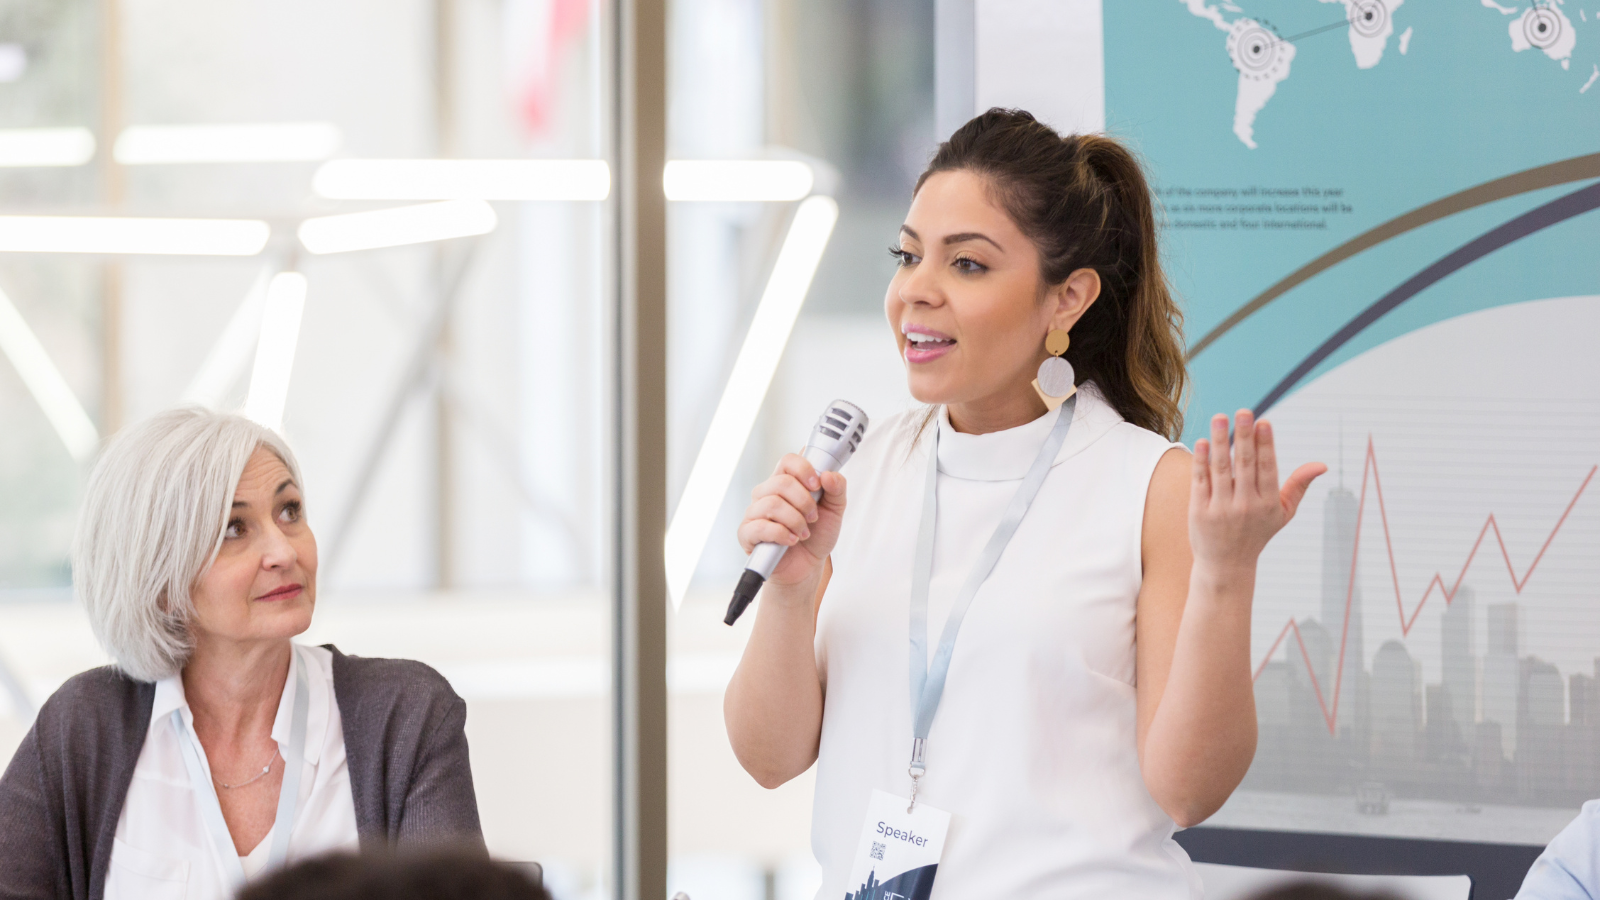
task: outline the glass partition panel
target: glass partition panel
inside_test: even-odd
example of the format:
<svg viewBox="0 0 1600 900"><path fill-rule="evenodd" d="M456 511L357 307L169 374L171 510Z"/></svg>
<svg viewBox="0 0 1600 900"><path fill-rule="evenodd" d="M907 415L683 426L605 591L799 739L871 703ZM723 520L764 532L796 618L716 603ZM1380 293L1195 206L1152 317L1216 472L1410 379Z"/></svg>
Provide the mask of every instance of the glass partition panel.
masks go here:
<svg viewBox="0 0 1600 900"><path fill-rule="evenodd" d="M812 897L821 879L810 851L811 771L772 791L761 788L734 757L723 723L722 696L749 634L753 613L729 629L721 620L746 559L734 536L752 490L784 453L802 447L825 404L838 397L857 403L878 421L906 408L910 398L883 311L883 294L894 268L884 249L895 240L915 178L933 150L933 6L900 0L797 2L789 0L686 0L672 5L670 154L674 160L797 162L811 177L805 188L787 184L777 165L755 183L737 182L737 169L726 168L717 193L669 192L669 525L667 562L669 589L682 601L669 625L671 811L669 892L683 890L696 900Z"/></svg>
<svg viewBox="0 0 1600 900"><path fill-rule="evenodd" d="M614 551L608 374L615 359L607 293L604 44L606 7L591 2L207 2L185 0L12 0L0 8L0 190L6 215L131 216L256 222L266 240L214 257L192 243L106 255L83 243L44 248L0 227L0 760L7 761L40 704L70 675L108 661L71 594L70 538L98 440L161 410L189 402L275 419L303 465L309 518L319 542L319 607L307 643L333 643L349 654L417 658L440 670L469 705L468 734L485 835L497 856L541 862L560 900L607 896L611 854L610 573ZM303 275L303 306L285 331L279 274ZM581 162L541 169L539 159Z"/></svg>

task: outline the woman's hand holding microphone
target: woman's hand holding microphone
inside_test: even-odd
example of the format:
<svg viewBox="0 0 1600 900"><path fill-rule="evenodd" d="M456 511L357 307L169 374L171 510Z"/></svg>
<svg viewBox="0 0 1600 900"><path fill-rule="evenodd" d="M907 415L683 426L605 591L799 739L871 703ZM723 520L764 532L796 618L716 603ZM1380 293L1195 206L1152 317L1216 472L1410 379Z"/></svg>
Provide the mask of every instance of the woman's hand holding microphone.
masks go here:
<svg viewBox="0 0 1600 900"><path fill-rule="evenodd" d="M759 543L772 543L789 548L768 579L764 602L810 603L814 597L816 583L837 540L846 504L846 478L837 472L818 472L804 457L793 453L783 456L773 475L752 490L752 501L738 530L739 543L747 554ZM811 491L823 490L820 501L812 499Z"/></svg>

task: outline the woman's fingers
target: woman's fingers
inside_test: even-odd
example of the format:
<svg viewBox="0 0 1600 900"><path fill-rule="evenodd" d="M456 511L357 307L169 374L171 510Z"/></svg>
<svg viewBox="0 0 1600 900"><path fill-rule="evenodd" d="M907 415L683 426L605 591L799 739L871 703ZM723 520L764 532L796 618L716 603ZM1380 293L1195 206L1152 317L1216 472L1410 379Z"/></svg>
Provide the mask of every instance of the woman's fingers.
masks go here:
<svg viewBox="0 0 1600 900"><path fill-rule="evenodd" d="M787 547L799 543L799 539L790 529L779 523L766 519L749 519L741 524L738 533L739 543L745 553L751 553L758 543L773 543Z"/></svg>
<svg viewBox="0 0 1600 900"><path fill-rule="evenodd" d="M747 518L768 520L783 526L795 534L799 540L807 540L810 535L809 520L807 516L788 502L785 498L775 495L770 495L754 502L747 513Z"/></svg>
<svg viewBox="0 0 1600 900"><path fill-rule="evenodd" d="M775 543L789 547L810 537L810 524L818 519L817 502L811 497L811 491L821 488L821 481L810 463L797 454L788 454L781 459L773 475L752 490L752 502L738 531L740 546L748 553L759 543Z"/></svg>
<svg viewBox="0 0 1600 900"><path fill-rule="evenodd" d="M1194 447L1192 465L1193 472L1191 481L1192 485L1190 506L1192 511L1202 509L1210 502L1211 487L1209 463L1210 445L1208 439L1202 438L1197 440Z"/></svg>
<svg viewBox="0 0 1600 900"><path fill-rule="evenodd" d="M817 566L829 555L838 536L845 508L845 479L836 472L818 472L813 465L797 454L788 454L781 459L774 474L752 490L752 500L738 529L738 539L743 551L750 553L760 544L773 544L786 548L800 546L806 552L786 554L768 578L769 583L796 584L813 575Z"/></svg>
<svg viewBox="0 0 1600 900"><path fill-rule="evenodd" d="M1210 440L1211 444L1210 463L1211 495L1213 500L1224 500L1231 499L1233 491L1233 478L1230 461L1228 428L1230 423L1226 415L1218 414L1212 418Z"/></svg>
<svg viewBox="0 0 1600 900"><path fill-rule="evenodd" d="M777 474L758 485L752 492L752 502L758 502L764 498L772 496L780 497L790 505L799 511L806 521L815 521L817 515L816 501L812 499L810 492L800 480L793 475L787 474Z"/></svg>
<svg viewBox="0 0 1600 900"><path fill-rule="evenodd" d="M1231 450L1228 442L1230 418L1220 414L1211 419L1210 437L1195 443L1193 484L1191 496L1190 542L1196 558L1226 565L1254 565L1269 540L1293 518L1312 481L1328 470L1321 462L1302 465L1279 488L1277 451L1271 424L1256 420L1250 410L1239 410L1232 421L1234 428Z"/></svg>
<svg viewBox="0 0 1600 900"><path fill-rule="evenodd" d="M824 494L821 500L821 504L831 509L843 509L846 504L846 491L847 485L845 477L837 472L822 472L818 478Z"/></svg>
<svg viewBox="0 0 1600 900"><path fill-rule="evenodd" d="M1279 481L1275 446L1270 422L1263 420L1255 424L1257 479L1257 487L1262 496L1269 497L1279 490Z"/></svg>
<svg viewBox="0 0 1600 900"><path fill-rule="evenodd" d="M774 475L785 474L790 475L806 487L807 491L812 491L820 489L820 482L818 474L812 464L802 456L794 453L790 453L781 458Z"/></svg>
<svg viewBox="0 0 1600 900"><path fill-rule="evenodd" d="M1235 418L1233 442L1234 452L1234 478L1236 495L1252 500L1255 495L1257 487L1257 448L1253 413L1246 409L1236 411Z"/></svg>
<svg viewBox="0 0 1600 900"><path fill-rule="evenodd" d="M1327 471L1327 466L1319 462L1305 464L1295 470L1284 483L1280 496L1286 514L1285 523L1293 517L1313 480Z"/></svg>

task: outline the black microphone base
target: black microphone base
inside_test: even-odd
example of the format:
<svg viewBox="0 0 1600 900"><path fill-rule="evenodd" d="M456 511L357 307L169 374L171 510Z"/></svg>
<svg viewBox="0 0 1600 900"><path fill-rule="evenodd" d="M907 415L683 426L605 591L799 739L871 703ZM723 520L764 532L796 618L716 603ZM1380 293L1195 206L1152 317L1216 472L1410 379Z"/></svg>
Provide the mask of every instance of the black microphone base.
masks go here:
<svg viewBox="0 0 1600 900"><path fill-rule="evenodd" d="M755 571L746 568L742 575L729 606L724 620L725 624L732 626L750 605L764 583L765 579L762 575Z"/></svg>

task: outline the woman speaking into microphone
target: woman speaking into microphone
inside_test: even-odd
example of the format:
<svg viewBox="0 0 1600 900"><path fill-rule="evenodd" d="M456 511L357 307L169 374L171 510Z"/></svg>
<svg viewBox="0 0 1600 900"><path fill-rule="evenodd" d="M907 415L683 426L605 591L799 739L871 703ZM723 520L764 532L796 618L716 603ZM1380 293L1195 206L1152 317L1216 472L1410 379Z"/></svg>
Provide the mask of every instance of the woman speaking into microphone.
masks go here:
<svg viewBox="0 0 1600 900"><path fill-rule="evenodd" d="M726 726L739 761L763 786L777 787L817 763L812 845L825 874L820 898L878 896L881 891L948 898L1199 897L1199 880L1171 833L1211 816L1239 783L1252 760L1257 733L1248 650L1257 557L1326 466L1305 464L1280 485L1271 428L1241 410L1232 423L1219 414L1191 455L1179 444L1186 379L1178 309L1160 266L1151 193L1135 157L1109 137L1058 134L1025 112L994 109L970 121L943 143L919 181L892 255L899 263L884 302L914 397L932 408L909 411L871 429L845 474L820 473L793 454L757 490L738 534L745 549L770 541L789 549L766 583L751 637L725 699Z"/></svg>

